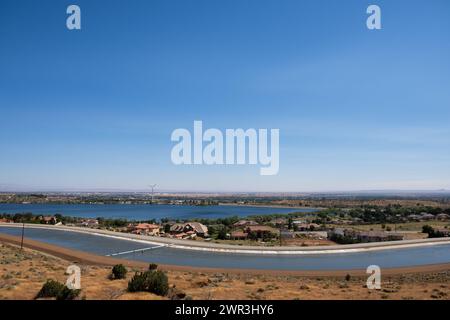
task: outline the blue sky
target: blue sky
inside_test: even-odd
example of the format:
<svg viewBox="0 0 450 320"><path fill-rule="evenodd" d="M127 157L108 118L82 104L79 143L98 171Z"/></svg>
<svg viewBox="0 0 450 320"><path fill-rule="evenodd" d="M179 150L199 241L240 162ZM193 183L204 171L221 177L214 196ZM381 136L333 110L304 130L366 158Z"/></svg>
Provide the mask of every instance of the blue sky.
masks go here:
<svg viewBox="0 0 450 320"><path fill-rule="evenodd" d="M140 190L155 182L162 191L310 191L450 188L450 4L447 0L347 1L203 0L102 1L96 0L49 1L1 0L0 9L0 189L83 190L103 189ZM280 170L277 176L259 176L259 166L174 166L170 160L171 132L177 128L192 128L194 120L202 120L206 128L280 128ZM71 4L80 5L82 13L82 31L68 31L65 25L66 7ZM371 4L380 5L383 30L369 31L366 27L366 7Z"/></svg>

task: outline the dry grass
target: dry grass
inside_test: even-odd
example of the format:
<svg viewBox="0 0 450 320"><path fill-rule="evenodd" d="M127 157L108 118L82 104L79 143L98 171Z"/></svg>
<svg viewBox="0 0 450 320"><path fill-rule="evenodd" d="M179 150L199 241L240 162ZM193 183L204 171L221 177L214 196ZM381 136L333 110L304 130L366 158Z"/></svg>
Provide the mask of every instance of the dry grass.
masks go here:
<svg viewBox="0 0 450 320"><path fill-rule="evenodd" d="M351 277L349 282L342 278L259 275L173 271L168 272L169 282L171 286L175 285L177 289L193 299L309 299L450 299L450 270L447 272L401 275L383 279L382 290L368 290L365 286L366 279L362 277ZM50 278L62 282L66 280L65 270L71 263L61 259L53 257L28 249L21 251L15 246L0 244L0 299L33 299L45 281ZM136 270L130 270L126 280L109 280L110 268L94 266L81 265L82 271L82 297L88 299L128 299L139 300L168 299L149 293L126 293L127 282Z"/></svg>

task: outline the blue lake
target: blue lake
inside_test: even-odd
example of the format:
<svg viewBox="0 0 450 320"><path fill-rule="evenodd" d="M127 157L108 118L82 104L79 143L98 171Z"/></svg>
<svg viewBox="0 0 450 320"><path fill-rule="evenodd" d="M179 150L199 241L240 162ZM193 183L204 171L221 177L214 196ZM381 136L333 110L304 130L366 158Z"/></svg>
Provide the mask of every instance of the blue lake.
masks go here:
<svg viewBox="0 0 450 320"><path fill-rule="evenodd" d="M290 208L259 207L241 206L198 206L176 205L151 205L139 204L135 205L127 204L114 204L110 205L94 204L76 204L72 205L60 204L0 204L0 213L7 213L11 214L20 213L28 213L48 215L55 214L61 214L67 216L87 218L96 218L98 217L120 219L137 220L145 220L166 218L175 219L185 219L200 218L211 219L235 216L243 217L253 215L266 215L279 213L284 214L294 212L313 212L318 210L311 208L304 208L300 209Z"/></svg>

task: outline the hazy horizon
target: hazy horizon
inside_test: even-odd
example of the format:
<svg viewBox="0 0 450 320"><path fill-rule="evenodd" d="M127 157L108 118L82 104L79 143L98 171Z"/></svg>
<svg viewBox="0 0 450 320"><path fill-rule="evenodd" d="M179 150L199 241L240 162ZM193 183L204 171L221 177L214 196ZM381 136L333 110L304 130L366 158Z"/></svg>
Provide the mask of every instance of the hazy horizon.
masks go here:
<svg viewBox="0 0 450 320"><path fill-rule="evenodd" d="M416 193L450 193L450 189L443 188L427 189L374 189L334 190L330 189L316 190L282 190L266 191L244 190L204 190L160 189L156 188L154 192L156 194L184 194L236 194L282 194L335 194L339 193L346 194L363 194L370 193L377 194ZM70 188L7 188L0 185L0 193L26 193L31 192L54 193L131 193L148 194L152 193L150 188L144 189L146 188L125 189L119 188L88 188L84 189Z"/></svg>

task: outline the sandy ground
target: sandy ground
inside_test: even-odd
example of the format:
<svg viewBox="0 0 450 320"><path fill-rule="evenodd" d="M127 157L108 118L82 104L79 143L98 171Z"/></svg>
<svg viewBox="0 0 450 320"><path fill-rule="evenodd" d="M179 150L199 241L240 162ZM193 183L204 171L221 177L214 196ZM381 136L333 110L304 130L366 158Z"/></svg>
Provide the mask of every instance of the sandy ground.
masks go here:
<svg viewBox="0 0 450 320"><path fill-rule="evenodd" d="M298 299L450 299L450 266L433 267L426 269L405 270L404 274L396 272L382 276L382 290L370 290L365 287L366 277L350 271L350 280L346 280L344 275L330 273L323 276L319 273L308 275L272 272L222 271L186 269L184 270L162 266L168 275L170 286L175 286L178 291L183 292L191 299L249 299L264 300L281 299L285 300ZM83 259L70 258L70 252L65 252L66 259L27 248L22 250L16 245L3 241L0 245L0 299L33 299L43 284L48 279L54 279L64 283L67 277L65 273L68 266L75 263L82 268L82 297L88 299L168 299L168 297L161 297L148 293L126 293L127 283L135 271L146 270L146 264L127 262L129 272L126 280L109 280L113 259L99 260L94 264L89 262L90 257Z"/></svg>

